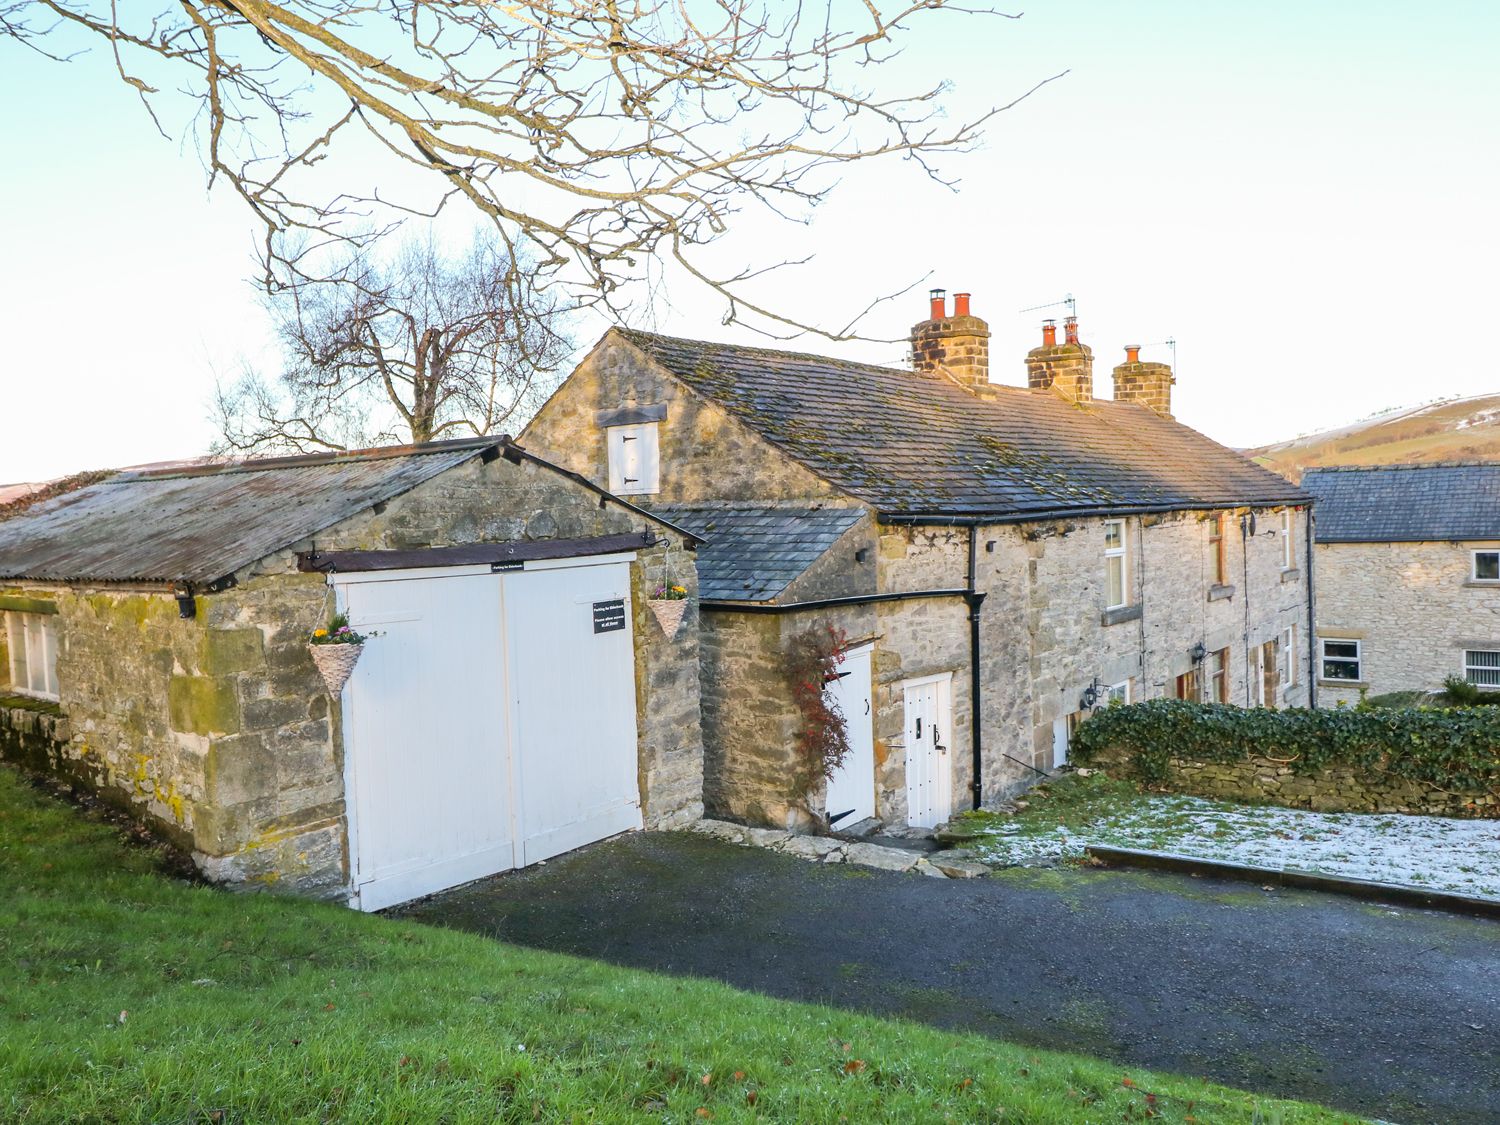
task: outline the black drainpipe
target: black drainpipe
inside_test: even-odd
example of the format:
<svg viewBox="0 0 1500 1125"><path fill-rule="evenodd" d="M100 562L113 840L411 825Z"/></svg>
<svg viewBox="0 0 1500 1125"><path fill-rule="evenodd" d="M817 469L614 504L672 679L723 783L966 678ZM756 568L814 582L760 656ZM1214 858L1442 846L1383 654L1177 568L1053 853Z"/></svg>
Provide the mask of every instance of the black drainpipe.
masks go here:
<svg viewBox="0 0 1500 1125"><path fill-rule="evenodd" d="M986 594L977 589L977 527L971 523L969 530L967 581L965 600L969 608L971 683L971 724L973 809L982 808L982 774L983 748L981 712L981 666L980 613Z"/></svg>

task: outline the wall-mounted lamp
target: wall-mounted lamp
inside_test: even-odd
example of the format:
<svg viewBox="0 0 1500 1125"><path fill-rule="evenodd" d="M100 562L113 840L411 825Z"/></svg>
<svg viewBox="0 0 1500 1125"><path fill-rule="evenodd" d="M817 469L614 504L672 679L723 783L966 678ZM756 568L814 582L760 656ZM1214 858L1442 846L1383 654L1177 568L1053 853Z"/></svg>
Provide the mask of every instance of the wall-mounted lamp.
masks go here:
<svg viewBox="0 0 1500 1125"><path fill-rule="evenodd" d="M1092 710L1098 702L1102 693L1102 685L1096 676L1093 681L1084 689L1079 701L1081 710Z"/></svg>
<svg viewBox="0 0 1500 1125"><path fill-rule="evenodd" d="M1193 646L1189 652L1189 656L1194 664L1200 664L1206 659L1207 653L1206 645L1200 641Z"/></svg>
<svg viewBox="0 0 1500 1125"><path fill-rule="evenodd" d="M869 556L869 549L864 547L856 549L855 556L856 563L862 563L866 562Z"/></svg>
<svg viewBox="0 0 1500 1125"><path fill-rule="evenodd" d="M192 619L196 617L196 601L189 586L179 586L174 589L174 595L178 606L180 619Z"/></svg>

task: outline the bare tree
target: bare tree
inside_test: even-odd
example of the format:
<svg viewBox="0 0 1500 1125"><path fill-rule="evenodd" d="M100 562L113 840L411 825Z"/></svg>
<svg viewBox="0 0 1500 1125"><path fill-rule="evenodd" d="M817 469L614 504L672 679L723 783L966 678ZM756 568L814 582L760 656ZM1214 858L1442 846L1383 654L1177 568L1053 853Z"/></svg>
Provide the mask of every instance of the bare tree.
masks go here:
<svg viewBox="0 0 1500 1125"><path fill-rule="evenodd" d="M315 451L498 433L510 419L523 420L555 381L548 378L571 354L571 343L563 331L564 313L553 297L537 291L494 238L479 236L463 256L446 257L431 238L404 241L388 263L360 250L336 249L315 280L284 279L267 299L287 361L274 382L252 373L216 394L215 412L222 437L215 452Z"/></svg>
<svg viewBox="0 0 1500 1125"><path fill-rule="evenodd" d="M946 82L907 92L882 90L875 68L901 50L918 23L946 36L974 33L952 21L988 14L934 0L410 0L181 0L155 12L142 0L0 0L0 34L54 57L64 58L81 36L106 43L122 80L155 112L170 87L198 100L209 179L227 181L265 225L266 282L305 263L278 257L278 237L303 233L305 246L376 230L403 211L431 214L459 198L489 217L510 248L535 247L539 279L564 281L586 299L618 310L653 263L673 263L726 299L725 318L847 335L802 323L754 298L756 280L788 258L717 269L705 252L747 205L804 220L849 163L905 157L941 181L931 158L973 146L982 124L1006 105L957 123L945 122L940 101ZM422 178L381 172L381 190L358 191L338 159L370 144L398 165L420 169Z"/></svg>

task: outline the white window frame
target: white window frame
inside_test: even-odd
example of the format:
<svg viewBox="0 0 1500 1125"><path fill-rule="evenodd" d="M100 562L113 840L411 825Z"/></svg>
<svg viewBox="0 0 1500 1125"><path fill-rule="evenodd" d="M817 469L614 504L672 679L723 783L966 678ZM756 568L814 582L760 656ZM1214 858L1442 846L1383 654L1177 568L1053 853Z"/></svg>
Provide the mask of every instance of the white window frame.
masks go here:
<svg viewBox="0 0 1500 1125"><path fill-rule="evenodd" d="M9 610L4 613L8 658L8 685L5 690L15 694L52 701L59 700L57 673L57 633L54 615ZM39 654L41 667L36 667Z"/></svg>
<svg viewBox="0 0 1500 1125"><path fill-rule="evenodd" d="M1297 685L1297 675L1299 660L1297 646L1297 626L1293 624L1287 626L1281 633L1281 644L1282 674L1280 688L1281 699L1285 699L1289 690Z"/></svg>
<svg viewBox="0 0 1500 1125"><path fill-rule="evenodd" d="M1122 609L1130 604L1128 552L1129 540L1127 521L1122 519L1104 521L1105 545L1103 552L1105 563L1105 588L1106 610ZM1115 565L1118 565L1120 578L1120 600L1116 602L1110 599L1111 574ZM1119 546L1113 547L1108 546L1110 529L1119 528Z"/></svg>
<svg viewBox="0 0 1500 1125"><path fill-rule="evenodd" d="M609 486L610 491L618 495L646 495L658 493L660 485L660 467L658 422L646 422L606 428Z"/></svg>
<svg viewBox="0 0 1500 1125"><path fill-rule="evenodd" d="M1325 637L1319 636L1319 657L1318 678L1331 684L1348 684L1352 685L1363 683L1363 647L1361 639L1333 636ZM1343 663L1353 663L1357 675L1352 679L1328 676L1326 670L1327 663L1330 659ZM1351 644L1355 646L1355 653L1354 657L1339 656L1329 657L1326 647L1330 644Z"/></svg>
<svg viewBox="0 0 1500 1125"><path fill-rule="evenodd" d="M1132 700L1132 681L1128 679L1109 686L1105 689L1101 702L1103 707L1117 701L1123 704L1130 704Z"/></svg>
<svg viewBox="0 0 1500 1125"><path fill-rule="evenodd" d="M1220 703L1227 703L1231 693L1231 676L1232 656L1229 647L1208 652L1205 662L1209 670L1202 683L1204 695L1203 702Z"/></svg>
<svg viewBox="0 0 1500 1125"><path fill-rule="evenodd" d="M1483 549L1476 549L1471 551L1471 559L1470 580L1474 582L1482 582L1486 583L1493 582L1500 584L1500 549L1494 548L1487 548ZM1478 563L1480 555L1490 555L1496 557L1497 571L1497 577L1480 577L1478 571Z"/></svg>
<svg viewBox="0 0 1500 1125"><path fill-rule="evenodd" d="M1293 518L1295 513L1289 508L1282 511L1282 525L1279 533L1282 545L1282 570L1296 570L1294 527Z"/></svg>
<svg viewBox="0 0 1500 1125"><path fill-rule="evenodd" d="M1500 650L1492 649L1467 650L1463 652L1464 678L1467 682L1481 688L1500 688ZM1494 663L1474 663L1471 658L1481 654L1494 658ZM1488 679L1475 679L1475 673L1488 676Z"/></svg>

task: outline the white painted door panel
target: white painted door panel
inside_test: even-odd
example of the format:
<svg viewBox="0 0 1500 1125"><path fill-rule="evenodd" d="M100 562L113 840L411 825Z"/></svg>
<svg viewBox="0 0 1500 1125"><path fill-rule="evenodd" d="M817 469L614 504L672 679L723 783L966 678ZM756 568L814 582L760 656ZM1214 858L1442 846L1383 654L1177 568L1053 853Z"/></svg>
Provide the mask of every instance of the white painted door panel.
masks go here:
<svg viewBox="0 0 1500 1125"><path fill-rule="evenodd" d="M875 815L874 745L871 688L871 647L863 646L848 653L838 672L839 678L826 688L826 693L845 718L850 750L840 767L828 781L825 808L831 824L836 827L846 828Z"/></svg>
<svg viewBox="0 0 1500 1125"><path fill-rule="evenodd" d="M918 827L933 827L947 820L951 813L951 725L949 700L950 684L945 680L910 683L904 686L905 718L906 772L909 826Z"/></svg>
<svg viewBox="0 0 1500 1125"><path fill-rule="evenodd" d="M519 862L526 865L619 832L641 827L635 712L634 658L630 616L628 563L514 573L503 576L514 783L518 794ZM625 601L624 629L594 632L594 604L614 600Z"/></svg>
<svg viewBox="0 0 1500 1125"><path fill-rule="evenodd" d="M491 575L348 583L341 590L354 628L381 634L369 641L345 691L356 883L361 909L373 910L511 867L516 863L507 773L500 619L500 581Z"/></svg>

